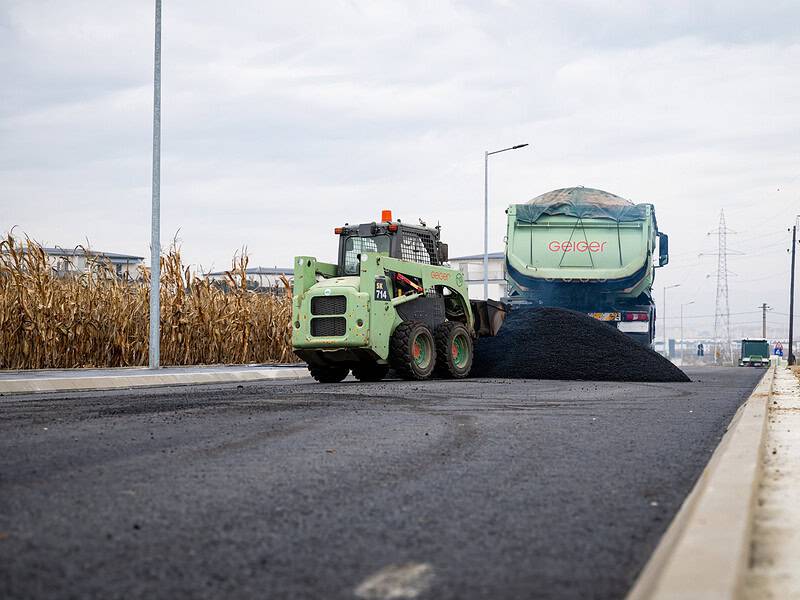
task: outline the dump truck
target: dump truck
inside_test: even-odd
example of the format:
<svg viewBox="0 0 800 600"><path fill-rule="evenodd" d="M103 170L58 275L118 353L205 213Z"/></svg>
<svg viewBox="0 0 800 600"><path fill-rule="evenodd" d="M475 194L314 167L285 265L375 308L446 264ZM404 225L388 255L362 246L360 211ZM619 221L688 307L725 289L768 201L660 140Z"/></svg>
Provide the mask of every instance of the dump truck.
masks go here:
<svg viewBox="0 0 800 600"><path fill-rule="evenodd" d="M503 309L499 302L470 301L463 273L447 266L448 246L440 240L440 226L411 225L392 218L391 211L382 211L381 221L336 227L333 232L340 238L336 264L322 262L311 256L295 256L292 308L292 344L295 354L307 363L311 375L321 383L341 382L350 372L360 381L380 381L392 368L402 379L423 380L435 375L447 378L463 378L469 375L473 359L473 341L479 335L492 335L502 325Z"/></svg>
<svg viewBox="0 0 800 600"><path fill-rule="evenodd" d="M653 204L638 204L601 190L581 187L571 187L552 191L536 197L524 204L513 204L507 208L506 265L507 299L515 309L530 306L561 307L583 312L616 328L645 345L652 345L655 331L656 311L652 291L656 268L668 264L668 236L658 230Z"/></svg>
<svg viewBox="0 0 800 600"><path fill-rule="evenodd" d="M768 366L770 361L770 350L768 341L764 339L743 339L741 342L741 353L739 362L739 366L751 366L755 367Z"/></svg>

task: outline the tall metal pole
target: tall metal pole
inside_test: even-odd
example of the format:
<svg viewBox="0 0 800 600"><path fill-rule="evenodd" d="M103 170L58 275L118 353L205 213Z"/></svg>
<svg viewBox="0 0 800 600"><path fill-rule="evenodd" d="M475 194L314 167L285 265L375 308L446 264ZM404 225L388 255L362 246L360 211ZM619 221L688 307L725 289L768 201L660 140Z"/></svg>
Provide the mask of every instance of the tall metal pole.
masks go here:
<svg viewBox="0 0 800 600"><path fill-rule="evenodd" d="M161 92L161 0L155 0L155 32L154 55L154 88L153 133L152 186L151 242L150 314L149 319L150 326L149 353L149 368L154 369L159 368L160 362L160 172Z"/></svg>
<svg viewBox="0 0 800 600"><path fill-rule="evenodd" d="M762 303L761 307L758 307L762 309L762 338L767 339L766 327L767 325L767 320L766 318L767 310L771 308L767 303Z"/></svg>
<svg viewBox="0 0 800 600"><path fill-rule="evenodd" d="M681 350L681 365L683 365L685 353L685 346L683 324L683 311L684 307L695 303L695 301L691 301L686 303L682 303L680 306L680 328Z"/></svg>
<svg viewBox="0 0 800 600"><path fill-rule="evenodd" d="M681 350L680 354L681 360L681 365L683 365L685 351L684 350L684 346L683 319L683 312L684 304L681 304L680 309L680 338Z"/></svg>
<svg viewBox="0 0 800 600"><path fill-rule="evenodd" d="M794 306L794 299L795 295L794 291L795 285L795 268L796 246L797 246L796 233L797 227L795 223L792 229L791 271L790 284L790 303L788 349L788 364L791 365L795 364L793 349L793 328Z"/></svg>
<svg viewBox="0 0 800 600"><path fill-rule="evenodd" d="M666 290L680 286L680 284L676 284L672 285L663 287L663 296L662 317L664 324L663 329L664 351L664 355L669 359L669 352L667 344L667 325L666 320L667 316L666 305Z"/></svg>
<svg viewBox="0 0 800 600"><path fill-rule="evenodd" d="M662 319L664 324L663 329L663 341L664 355L668 357L667 335L666 310L666 291L667 287L664 287L662 293L663 291L663 295L662 310L663 314Z"/></svg>
<svg viewBox="0 0 800 600"><path fill-rule="evenodd" d="M485 192L484 196L485 200L484 213L484 246L483 269L483 276L484 300L488 300L488 162L489 152L485 151Z"/></svg>

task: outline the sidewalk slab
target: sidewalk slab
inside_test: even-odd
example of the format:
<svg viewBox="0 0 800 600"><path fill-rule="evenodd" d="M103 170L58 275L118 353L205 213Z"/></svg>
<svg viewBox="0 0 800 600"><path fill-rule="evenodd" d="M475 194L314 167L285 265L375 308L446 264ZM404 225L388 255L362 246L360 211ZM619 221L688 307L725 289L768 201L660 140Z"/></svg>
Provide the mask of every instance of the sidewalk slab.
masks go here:
<svg viewBox="0 0 800 600"><path fill-rule="evenodd" d="M772 394L776 365L771 365L751 395L735 415L726 433L691 492L686 499L627 597L628 600L730 600L741 596L749 561L754 507L761 475L764 443L766 435L767 409Z"/></svg>
<svg viewBox="0 0 800 600"><path fill-rule="evenodd" d="M122 389L127 388L201 384L275 380L304 380L310 377L305 365L216 365L195 367L170 367L158 369L139 368L99 369L67 369L0 372L0 395L27 393Z"/></svg>
<svg viewBox="0 0 800 600"><path fill-rule="evenodd" d="M746 579L744 598L761 599L800 599L800 384L795 371L785 368L779 370L776 375L774 394L769 404L769 417L763 462L763 473L755 510L750 567Z"/></svg>

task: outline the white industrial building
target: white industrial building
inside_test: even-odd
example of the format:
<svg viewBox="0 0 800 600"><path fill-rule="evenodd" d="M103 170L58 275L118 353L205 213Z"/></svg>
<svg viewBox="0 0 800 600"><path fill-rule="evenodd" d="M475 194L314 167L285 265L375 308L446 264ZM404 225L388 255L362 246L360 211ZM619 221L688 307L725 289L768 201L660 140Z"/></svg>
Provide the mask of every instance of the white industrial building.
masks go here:
<svg viewBox="0 0 800 600"><path fill-rule="evenodd" d="M484 290L483 283L484 273L483 254L477 254L450 258L449 262L452 268L457 269L463 274L469 289L469 297L475 299L484 299ZM505 257L503 252L493 252L488 254L488 298L499 300L507 295L505 263Z"/></svg>
<svg viewBox="0 0 800 600"><path fill-rule="evenodd" d="M117 253L88 250L81 248L67 249L56 247L42 248L47 255L50 265L59 276L89 272L101 264L109 264L118 277L123 278L134 279L138 278L138 267L143 264L144 257Z"/></svg>

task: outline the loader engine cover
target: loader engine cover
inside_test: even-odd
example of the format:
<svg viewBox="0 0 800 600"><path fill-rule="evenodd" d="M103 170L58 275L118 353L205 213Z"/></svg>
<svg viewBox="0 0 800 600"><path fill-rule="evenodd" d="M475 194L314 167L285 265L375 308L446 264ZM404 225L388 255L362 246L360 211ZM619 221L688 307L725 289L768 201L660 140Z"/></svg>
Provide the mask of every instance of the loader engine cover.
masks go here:
<svg viewBox="0 0 800 600"><path fill-rule="evenodd" d="M443 298L440 296L426 296L397 306L397 312L404 321L418 321L426 324L429 328L434 329L445 320L445 307Z"/></svg>

